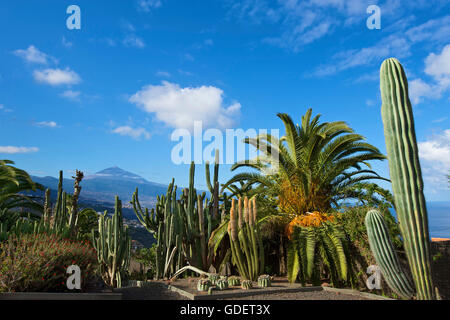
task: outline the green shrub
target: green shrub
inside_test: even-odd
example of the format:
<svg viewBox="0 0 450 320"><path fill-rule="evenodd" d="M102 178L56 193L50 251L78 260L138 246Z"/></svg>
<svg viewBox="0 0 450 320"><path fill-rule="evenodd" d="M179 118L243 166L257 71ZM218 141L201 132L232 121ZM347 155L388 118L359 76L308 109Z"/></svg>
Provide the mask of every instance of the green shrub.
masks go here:
<svg viewBox="0 0 450 320"><path fill-rule="evenodd" d="M339 225L341 225L349 237L351 242L361 251L361 254L367 258L371 257L371 253L365 223L364 223L367 212L374 208L370 206L355 206L353 207L348 207L344 208L343 213L335 213L336 221ZM393 216L392 216L387 207L381 206L377 208L383 215L387 224L391 238L396 249L400 250L402 248L402 244L399 227Z"/></svg>
<svg viewBox="0 0 450 320"><path fill-rule="evenodd" d="M336 223L342 227L349 239L349 251L352 257L352 268L355 272L357 280L357 285L359 289L367 289L365 282L368 276L367 271L368 266L377 264L370 249L366 227L364 222L367 212L375 207L368 205L359 205L361 206L346 207L342 208L342 213L334 213ZM382 204L376 208L382 213L388 227L391 238L393 241L394 246L398 251L402 250L402 240L401 242L399 227L395 219L389 211L389 206ZM390 292L384 280L382 282L383 291Z"/></svg>
<svg viewBox="0 0 450 320"><path fill-rule="evenodd" d="M76 265L80 267L81 271L81 285L83 290L93 277L97 266L97 256L95 251L87 241L83 242L79 242L63 239L55 235L39 234L26 234L18 236L14 235L4 242L0 243L0 292L59 292L68 291L66 284L67 279L69 275L66 272L67 267L71 265Z"/></svg>

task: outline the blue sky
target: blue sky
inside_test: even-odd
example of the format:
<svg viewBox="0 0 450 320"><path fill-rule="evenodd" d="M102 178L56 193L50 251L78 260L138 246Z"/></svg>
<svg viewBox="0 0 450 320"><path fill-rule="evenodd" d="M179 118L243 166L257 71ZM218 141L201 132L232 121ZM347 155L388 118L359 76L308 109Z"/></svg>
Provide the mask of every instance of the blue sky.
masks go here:
<svg viewBox="0 0 450 320"><path fill-rule="evenodd" d="M427 200L448 200L450 190L445 176L450 167L450 1L280 0L276 1L254 0L234 1L230 0L186 1L161 0L98 1L17 0L0 2L0 158L14 160L17 166L35 175L56 175L61 168L69 175L77 168L88 174L116 165L156 182L168 183L173 176L180 185L186 185L188 176L187 166L172 164L170 151L177 144L169 139L174 129L189 128L194 120L202 120L206 127L224 129L229 128L282 129L276 112L287 112L298 122L309 106L326 121L343 120L385 153L385 146L380 112L379 67L384 58L397 57L406 69L410 85ZM70 30L66 28L67 6L75 4L81 8L81 30ZM381 10L381 29L367 29L367 6L377 4ZM373 165L381 175L388 177L387 161ZM205 188L203 168L198 166L197 187ZM222 166L221 182L232 176L228 166Z"/></svg>

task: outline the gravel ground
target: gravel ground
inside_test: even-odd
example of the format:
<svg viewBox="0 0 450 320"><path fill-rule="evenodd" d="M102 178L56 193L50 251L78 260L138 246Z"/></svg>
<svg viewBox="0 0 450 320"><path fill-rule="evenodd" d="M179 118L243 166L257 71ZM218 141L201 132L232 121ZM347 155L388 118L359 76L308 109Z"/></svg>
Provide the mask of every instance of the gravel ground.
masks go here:
<svg viewBox="0 0 450 320"><path fill-rule="evenodd" d="M353 295L343 294L325 291L312 291L308 292L275 293L236 298L228 298L222 300L369 300L369 299ZM123 300L188 300L188 299L166 288L165 284L161 282L153 282L148 284L148 286L144 288L136 288L138 287L117 289L114 292L123 292Z"/></svg>

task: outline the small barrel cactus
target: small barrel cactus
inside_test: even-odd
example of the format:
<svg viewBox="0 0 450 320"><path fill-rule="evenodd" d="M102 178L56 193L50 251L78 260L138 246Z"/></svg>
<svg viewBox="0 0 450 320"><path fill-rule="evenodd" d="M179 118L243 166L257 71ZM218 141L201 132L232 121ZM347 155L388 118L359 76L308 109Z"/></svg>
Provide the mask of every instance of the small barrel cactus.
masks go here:
<svg viewBox="0 0 450 320"><path fill-rule="evenodd" d="M245 290L247 290L252 289L253 285L252 281L248 280L243 280L241 284L241 288Z"/></svg>
<svg viewBox="0 0 450 320"><path fill-rule="evenodd" d="M270 287L271 285L271 277L268 275L262 275L258 277L258 286L262 288Z"/></svg>
<svg viewBox="0 0 450 320"><path fill-rule="evenodd" d="M197 285L197 290L201 292L207 292L211 286L211 281L208 279L199 279Z"/></svg>
<svg viewBox="0 0 450 320"><path fill-rule="evenodd" d="M216 283L216 287L217 289L222 291L223 290L229 289L228 288L228 281L224 279L218 279Z"/></svg>
<svg viewBox="0 0 450 320"><path fill-rule="evenodd" d="M231 286L240 286L241 282L240 284L240 278L236 277L237 276L233 276L229 278L228 279L228 285Z"/></svg>
<svg viewBox="0 0 450 320"><path fill-rule="evenodd" d="M210 274L208 278L211 282L212 285L216 285L217 282L220 278L221 277L217 274Z"/></svg>

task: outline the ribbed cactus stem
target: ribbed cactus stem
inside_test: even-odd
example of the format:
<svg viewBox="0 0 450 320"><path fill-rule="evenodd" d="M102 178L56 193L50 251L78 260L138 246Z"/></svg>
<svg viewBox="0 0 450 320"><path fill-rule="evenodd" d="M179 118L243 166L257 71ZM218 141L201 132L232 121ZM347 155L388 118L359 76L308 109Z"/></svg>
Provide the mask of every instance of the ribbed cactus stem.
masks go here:
<svg viewBox="0 0 450 320"><path fill-rule="evenodd" d="M410 299L415 293L413 285L412 285L401 267L390 237L388 230L383 217L378 210L370 210L367 214L365 220L370 247L376 261L387 283L392 290L405 299Z"/></svg>
<svg viewBox="0 0 450 320"><path fill-rule="evenodd" d="M244 225L244 221L242 209L242 200L240 197L238 200L238 217L239 225L239 229L242 229Z"/></svg>
<svg viewBox="0 0 450 320"><path fill-rule="evenodd" d="M232 198L230 214L230 220L228 226L228 232L230 236L230 242L232 251L233 263L237 266L239 273L243 278L256 281L260 273L264 268L264 251L258 225L255 218L257 213L256 204L254 199L249 200L248 197L238 199L238 208L236 208L236 200ZM241 212L244 217L245 218L240 220L240 224L238 229L238 219L236 211ZM244 206L242 211L242 205Z"/></svg>
<svg viewBox="0 0 450 320"><path fill-rule="evenodd" d="M232 206L230 210L230 223L231 237L232 241L237 241L238 237L238 233L236 220L235 205L235 199L232 199Z"/></svg>
<svg viewBox="0 0 450 320"><path fill-rule="evenodd" d="M121 287L122 283L122 275L128 270L131 254L131 240L128 234L127 228L123 226L122 207L121 201L116 196L115 211L114 215L110 218L107 217L107 211L99 217L98 226L98 236L93 232L93 243L98 255L98 260L101 267L102 277L107 284L114 287Z"/></svg>
<svg viewBox="0 0 450 320"><path fill-rule="evenodd" d="M389 161L390 174L396 210L407 256L417 291L417 298L422 300L435 299L435 293L432 281L430 253L430 243L427 213L423 191L423 184L417 146L413 115L408 93L408 85L406 76L402 66L396 58L389 58L382 63L380 74L380 82L382 102L382 114L386 144Z"/></svg>
<svg viewBox="0 0 450 320"><path fill-rule="evenodd" d="M250 223L249 222L249 204L248 197L244 197L244 219L246 224Z"/></svg>

